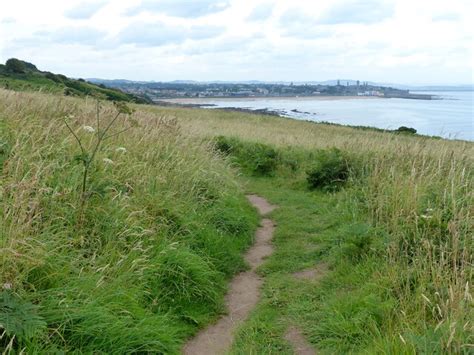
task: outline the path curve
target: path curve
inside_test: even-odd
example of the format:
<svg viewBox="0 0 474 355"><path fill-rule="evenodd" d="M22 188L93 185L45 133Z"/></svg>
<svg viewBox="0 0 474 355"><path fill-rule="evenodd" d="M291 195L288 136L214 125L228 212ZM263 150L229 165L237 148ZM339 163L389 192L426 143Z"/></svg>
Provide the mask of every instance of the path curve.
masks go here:
<svg viewBox="0 0 474 355"><path fill-rule="evenodd" d="M261 221L261 225L256 232L255 242L251 248L247 251L244 257L250 267L249 271L242 272L235 276L231 282L225 301L228 313L222 317L215 323L202 330L183 347L183 354L188 355L212 355L223 354L231 348L236 328L244 322L253 308L257 305L260 297L260 289L263 283L262 278L256 273L256 269L262 264L265 258L271 255L273 251L273 247L271 243L275 226L272 220L264 217ZM263 198L256 195L248 195L247 198L251 203L259 212L263 216L274 210L276 206L270 204Z"/></svg>

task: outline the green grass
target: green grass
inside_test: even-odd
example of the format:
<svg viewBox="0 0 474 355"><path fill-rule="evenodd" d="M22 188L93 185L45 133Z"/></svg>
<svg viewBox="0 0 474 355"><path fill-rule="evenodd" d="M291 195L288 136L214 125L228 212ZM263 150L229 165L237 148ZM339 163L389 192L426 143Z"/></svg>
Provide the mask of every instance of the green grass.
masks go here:
<svg viewBox="0 0 474 355"><path fill-rule="evenodd" d="M368 197L364 172L353 171L351 179L340 191L333 193L309 189L300 170L291 172L283 164L275 177L247 177L247 191L260 194L280 207L270 215L277 225L274 241L276 251L259 270L266 280L262 300L250 319L240 329L232 350L236 354L259 354L292 353L291 347L284 339L286 328L296 324L320 353L434 353L469 353L472 348L472 298L468 297L473 268L468 267L473 248L468 228L458 235L459 241L469 252L454 249L447 244L449 240L445 234L441 252L446 254L459 252L459 262L465 280L456 297L454 276L460 277L441 260L436 260L424 250L407 249L406 235L401 235L398 241L391 221L373 219L367 206ZM295 279L293 272L316 267L325 270L327 264L329 268L325 277L317 282ZM410 243L428 243L428 238L435 238L436 232L445 233L439 224L430 225L430 235L423 235L422 223ZM464 202L472 201L465 189L458 203L458 209L467 208ZM400 221L398 228L410 231L410 221ZM462 190L473 181L466 180L467 185L457 187ZM289 154L284 148L279 154L283 156ZM446 301L450 303L450 308L443 308ZM312 160L311 155L307 154L305 159ZM459 303L454 300L461 296Z"/></svg>
<svg viewBox="0 0 474 355"><path fill-rule="evenodd" d="M251 242L257 219L255 211L249 206L229 166L204 142L185 136L172 120L157 121L154 115L137 115L138 126L105 141L92 167L84 212L81 211L81 187L82 171L78 148L62 120L66 114L72 117L69 123L86 146L93 144L93 134L83 129L84 125L95 126L95 101L75 102L52 96L42 96L0 91L1 143L2 165L0 191L1 196L0 283L0 323L3 331L0 347L14 352L43 353L60 351L82 353L178 353L184 340L221 313L227 280L235 273L245 268L241 255ZM109 122L116 113L113 107L103 103L101 111L102 124ZM121 130L126 124L120 121L111 133Z"/></svg>
<svg viewBox="0 0 474 355"><path fill-rule="evenodd" d="M472 294L473 268L472 220L474 155L473 142L451 141L295 121L288 119L231 112L134 105L138 126L105 142L91 170L85 213L81 218L81 154L62 120L68 114L72 127L89 148L94 138L82 126L95 126L95 100L0 90L0 232L0 323L6 331L0 341L0 346L11 352L135 353L178 353L184 341L223 312L223 297L228 279L245 267L241 255L252 241L258 217L244 198L244 191L258 193L279 206L270 216L276 223L275 252L258 271L265 276L262 301L239 331L232 352L240 354L291 353L291 347L283 336L290 323L299 326L308 340L322 353L470 353L474 344ZM295 279L292 273L319 265L327 265L327 275L317 282ZM327 159L321 152L337 151L344 157L344 174L328 174L342 159ZM117 111L105 102L100 115L108 123ZM320 170L317 187L310 190L307 172ZM324 189L325 183L337 183L337 189ZM128 126L120 120L117 130Z"/></svg>

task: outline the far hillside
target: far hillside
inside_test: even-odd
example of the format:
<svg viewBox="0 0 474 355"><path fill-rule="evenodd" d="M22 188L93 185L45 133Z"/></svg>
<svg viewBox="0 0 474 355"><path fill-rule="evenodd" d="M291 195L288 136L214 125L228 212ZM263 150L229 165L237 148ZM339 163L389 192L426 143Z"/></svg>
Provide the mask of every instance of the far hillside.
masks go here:
<svg viewBox="0 0 474 355"><path fill-rule="evenodd" d="M0 64L0 87L17 91L38 91L63 94L69 96L85 97L90 96L106 100L141 103L149 103L150 101L145 97L139 97L133 94L125 93L119 89L109 88L101 84L94 84L81 79L73 79L61 74L56 74L46 71L39 70L34 64L14 58L12 58L6 61L5 65Z"/></svg>

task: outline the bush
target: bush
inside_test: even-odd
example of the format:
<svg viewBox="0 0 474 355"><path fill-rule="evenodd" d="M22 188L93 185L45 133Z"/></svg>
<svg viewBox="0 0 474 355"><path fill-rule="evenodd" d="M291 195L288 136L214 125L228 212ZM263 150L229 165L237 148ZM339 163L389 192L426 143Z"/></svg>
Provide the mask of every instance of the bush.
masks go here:
<svg viewBox="0 0 474 355"><path fill-rule="evenodd" d="M263 144L257 143L248 146L246 150L249 166L253 173L257 175L272 175L276 169L278 164L279 159L279 155L277 151L273 148Z"/></svg>
<svg viewBox="0 0 474 355"><path fill-rule="evenodd" d="M272 147L266 144L240 141L238 138L220 136L215 139L215 149L227 155L231 155L235 163L236 163L244 170L253 175L270 176L274 174L280 162L280 155L278 151Z"/></svg>
<svg viewBox="0 0 474 355"><path fill-rule="evenodd" d="M316 155L314 165L307 172L307 178L310 188L320 188L326 190L334 190L341 186L347 179L349 175L349 164L346 155L337 148L330 148L332 149L319 150Z"/></svg>
<svg viewBox="0 0 474 355"><path fill-rule="evenodd" d="M5 65L6 65L7 70L14 73L24 73L26 72L26 68L25 64L21 61L15 58L12 58L7 60Z"/></svg>
<svg viewBox="0 0 474 355"><path fill-rule="evenodd" d="M395 132L399 133L412 134L416 134L417 132L417 130L416 129L404 126L400 126Z"/></svg>
<svg viewBox="0 0 474 355"><path fill-rule="evenodd" d="M236 138L230 138L223 136L219 136L215 138L215 149L222 153L226 154L230 154L236 150L241 144Z"/></svg>

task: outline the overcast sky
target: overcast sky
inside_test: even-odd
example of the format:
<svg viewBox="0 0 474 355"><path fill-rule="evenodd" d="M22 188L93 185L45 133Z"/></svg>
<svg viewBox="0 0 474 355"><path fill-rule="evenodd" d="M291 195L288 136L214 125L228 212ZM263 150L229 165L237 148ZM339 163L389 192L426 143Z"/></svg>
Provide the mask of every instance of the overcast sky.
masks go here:
<svg viewBox="0 0 474 355"><path fill-rule="evenodd" d="M473 56L474 0L174 0L6 0L1 3L0 18L0 61L15 57L32 62L40 69L68 75L72 77L168 81L177 79L218 80L315 81L340 78L411 84L473 84Z"/></svg>

